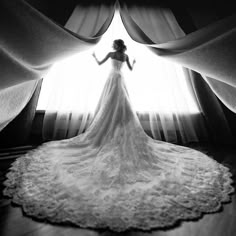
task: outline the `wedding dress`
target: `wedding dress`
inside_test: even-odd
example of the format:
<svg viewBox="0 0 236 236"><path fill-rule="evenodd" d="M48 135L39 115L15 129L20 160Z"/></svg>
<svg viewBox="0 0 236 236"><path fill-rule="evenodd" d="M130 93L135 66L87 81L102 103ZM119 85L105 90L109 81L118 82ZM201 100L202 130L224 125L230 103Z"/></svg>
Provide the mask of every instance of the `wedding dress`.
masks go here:
<svg viewBox="0 0 236 236"><path fill-rule="evenodd" d="M81 227L106 228L117 231L122 231L132 228L147 230L154 228L160 228L173 225L179 220L199 218L203 213L215 212L220 209L221 203L231 200L229 194L233 192L231 174L227 168L201 152L185 147L155 140L146 135L140 124L138 118L131 105L121 70L124 63L112 58L112 69L104 88L94 118L86 132L78 136L65 140L48 142L29 152L15 161L9 171L5 185L4 194L12 198L14 203L21 205L24 211L28 215L58 223L72 223Z"/></svg>

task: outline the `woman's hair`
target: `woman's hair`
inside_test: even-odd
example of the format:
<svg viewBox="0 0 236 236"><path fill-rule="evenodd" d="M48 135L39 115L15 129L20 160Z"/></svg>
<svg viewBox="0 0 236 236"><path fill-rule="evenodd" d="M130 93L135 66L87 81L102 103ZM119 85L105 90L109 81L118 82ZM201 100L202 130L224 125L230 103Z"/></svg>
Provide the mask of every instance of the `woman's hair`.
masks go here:
<svg viewBox="0 0 236 236"><path fill-rule="evenodd" d="M123 40L121 39L117 39L113 41L113 49L117 51L122 52L126 51L127 48L126 45L125 45Z"/></svg>

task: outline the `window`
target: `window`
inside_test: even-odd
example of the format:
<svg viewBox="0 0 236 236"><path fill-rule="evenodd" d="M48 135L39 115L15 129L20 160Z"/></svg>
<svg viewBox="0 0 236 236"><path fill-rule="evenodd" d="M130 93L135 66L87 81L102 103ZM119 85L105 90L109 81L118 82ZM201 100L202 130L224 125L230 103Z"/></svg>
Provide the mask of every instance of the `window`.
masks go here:
<svg viewBox="0 0 236 236"><path fill-rule="evenodd" d="M169 62L159 57L146 47L134 41L130 38L123 25L119 14L117 11L109 28L98 44L88 51L76 54L59 62L55 63L47 75L44 79L38 104L37 110L49 110L65 112L77 112L83 114L83 112L93 112L95 109L104 85L111 69L111 64L107 62L99 67L92 56L94 50L99 59L103 59L108 52L112 50L112 41L119 38L123 39L128 48L126 52L129 56L131 62L135 58L137 62L133 71L129 71L126 65L124 65L124 75L133 108L140 113L155 112L159 113L192 114L200 113L194 97L191 93L191 89L189 89L182 67Z"/></svg>

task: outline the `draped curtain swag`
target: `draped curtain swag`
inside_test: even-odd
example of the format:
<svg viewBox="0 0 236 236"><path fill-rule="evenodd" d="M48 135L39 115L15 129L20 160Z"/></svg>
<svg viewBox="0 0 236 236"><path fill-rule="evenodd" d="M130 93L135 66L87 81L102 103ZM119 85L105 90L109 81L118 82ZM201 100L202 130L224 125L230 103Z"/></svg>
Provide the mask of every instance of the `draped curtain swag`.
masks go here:
<svg viewBox="0 0 236 236"><path fill-rule="evenodd" d="M178 39L171 39L163 40L157 33L159 24L163 28L169 28L170 21L167 21L165 17L156 17L152 19L157 19L163 23L149 24L150 21L144 20L144 17L156 15L155 14L156 9L146 7L144 8L129 7L122 1L120 12L124 25L132 39L147 46L157 54L162 57L180 64L185 67L203 74L205 79L218 97L226 106L234 112L236 112L235 103L236 105L236 69L235 65L236 61L236 16L235 14L208 25L200 29L185 36L178 35Z"/></svg>
<svg viewBox="0 0 236 236"><path fill-rule="evenodd" d="M109 26L114 13L114 5L106 9L109 14L99 15L99 19L90 15L89 24L87 19L86 27L90 24L94 29L86 36L77 34L57 24L46 17L23 0L2 0L0 3L1 14L0 15L0 30L1 28L0 41L1 48L0 55L0 61L1 65L0 76L0 93L1 101L0 106L1 112L0 123L0 130L4 128L23 108L27 104L35 89L37 84L37 80L42 78L54 62L74 53L82 51L96 44ZM100 9L96 10L100 13Z"/></svg>
<svg viewBox="0 0 236 236"><path fill-rule="evenodd" d="M186 77L188 76L189 88L198 100L199 107L203 114L207 122L208 130L215 142L225 142L229 143L232 139L232 135L226 119L224 115L221 107L217 100L205 85L204 83L199 83L202 79L201 75L190 70L194 66L195 72L198 65L197 57L194 61L191 54L197 44L201 46L205 40L213 38L222 31L227 30L222 26L225 25L221 21L207 26L209 32L205 35L200 31L206 30L206 27L187 35L182 31L171 10L167 8L161 8L137 7L133 6L128 8L128 6L122 3L120 13L121 13L121 17L129 35L138 42L146 45L158 55L162 57L188 67L185 69ZM224 86L220 87L222 83L218 80L209 78L204 75L203 77L218 97L223 96L228 96L227 103L232 105L235 104L232 98L236 98L236 93L230 90L224 91L226 93L218 93L213 89L212 85L218 85L222 91L225 87ZM201 121L191 123L186 120L182 124L183 130L191 130L191 127L195 127L198 132L203 125ZM207 53L203 49L201 56L206 59L198 59L204 63L208 60L216 61L217 59L219 64L222 58L223 57L213 57L209 59ZM211 106L207 106L206 102L201 98L202 94L201 90L208 93L203 95L208 97ZM190 53L188 57L184 58L188 64L187 66L181 60L185 51ZM201 84L201 88L199 88L198 84ZM216 135L216 133L220 133L222 135ZM207 68L208 68L208 65L203 65ZM203 67L200 71L204 71ZM234 70L232 63L231 67ZM197 135L202 137L202 134ZM212 83L209 83L210 79ZM233 22L231 22L232 27ZM192 140L188 138L187 140Z"/></svg>
<svg viewBox="0 0 236 236"><path fill-rule="evenodd" d="M97 34L102 32L102 34L105 32L110 24L114 14L115 7L112 4L109 8L107 5L92 5L87 6L77 5L67 22L65 27L73 32L78 35L83 35L83 37L90 37ZM42 134L44 140L61 139L75 136L77 133L82 133L86 126L89 114L86 111L83 115L82 120L79 127L78 123L81 118L81 115L76 113L77 112L72 113L66 112L56 111L49 109L45 111ZM52 103L56 102L52 100ZM78 126L80 130L77 130Z"/></svg>

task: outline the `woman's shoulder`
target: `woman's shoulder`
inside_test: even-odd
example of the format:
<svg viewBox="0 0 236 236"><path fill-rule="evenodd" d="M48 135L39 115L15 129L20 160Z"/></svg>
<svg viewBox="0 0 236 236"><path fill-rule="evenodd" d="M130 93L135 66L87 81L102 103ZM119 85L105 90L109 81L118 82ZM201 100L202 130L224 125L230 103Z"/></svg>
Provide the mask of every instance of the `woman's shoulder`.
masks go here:
<svg viewBox="0 0 236 236"><path fill-rule="evenodd" d="M110 52L107 54L111 57L114 57L114 52Z"/></svg>

